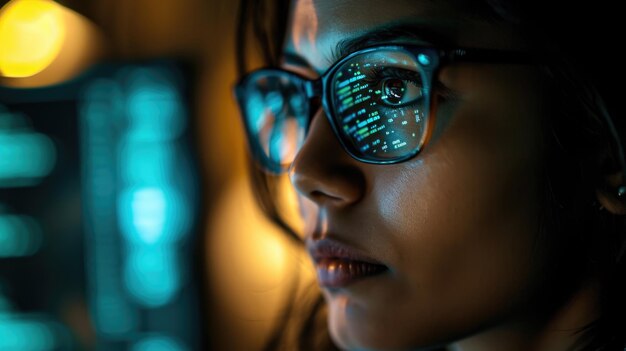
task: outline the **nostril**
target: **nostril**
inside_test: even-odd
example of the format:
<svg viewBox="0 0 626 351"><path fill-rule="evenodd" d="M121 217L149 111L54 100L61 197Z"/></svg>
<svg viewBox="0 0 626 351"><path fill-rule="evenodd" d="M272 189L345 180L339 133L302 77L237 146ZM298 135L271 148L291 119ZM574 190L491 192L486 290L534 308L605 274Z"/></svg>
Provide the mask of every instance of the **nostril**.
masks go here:
<svg viewBox="0 0 626 351"><path fill-rule="evenodd" d="M322 191L313 191L308 194L308 198L318 205L325 206L344 206L356 202L351 199L338 196Z"/></svg>
<svg viewBox="0 0 626 351"><path fill-rule="evenodd" d="M317 190L312 190L308 195L310 199L317 203L327 202L327 201L336 199L335 198L335 197L323 191Z"/></svg>
<svg viewBox="0 0 626 351"><path fill-rule="evenodd" d="M320 191L316 190L311 192L311 197L316 198L320 198L318 197L325 196L323 195L325 194Z"/></svg>
<svg viewBox="0 0 626 351"><path fill-rule="evenodd" d="M313 190L315 191L310 192L310 196L314 201L319 202L325 199L325 200L329 200L334 202L338 201L342 201L342 198L326 192L317 190Z"/></svg>

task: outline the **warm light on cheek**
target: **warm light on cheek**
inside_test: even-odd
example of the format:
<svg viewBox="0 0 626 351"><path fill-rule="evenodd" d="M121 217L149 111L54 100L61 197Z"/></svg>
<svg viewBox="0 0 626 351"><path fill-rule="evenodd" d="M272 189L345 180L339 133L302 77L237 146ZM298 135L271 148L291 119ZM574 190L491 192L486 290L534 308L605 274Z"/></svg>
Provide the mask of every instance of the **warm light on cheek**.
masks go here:
<svg viewBox="0 0 626 351"><path fill-rule="evenodd" d="M314 49L318 31L318 19L316 10L312 0L299 0L296 4L294 12L294 18L296 18L293 25L293 43L296 50L301 51L304 44L303 39L306 38L308 43L307 44L312 46Z"/></svg>
<svg viewBox="0 0 626 351"><path fill-rule="evenodd" d="M41 72L53 62L61 50L66 32L66 28L61 7L53 1L39 0L19 0L8 3L0 12L0 74L6 77L29 77Z"/></svg>

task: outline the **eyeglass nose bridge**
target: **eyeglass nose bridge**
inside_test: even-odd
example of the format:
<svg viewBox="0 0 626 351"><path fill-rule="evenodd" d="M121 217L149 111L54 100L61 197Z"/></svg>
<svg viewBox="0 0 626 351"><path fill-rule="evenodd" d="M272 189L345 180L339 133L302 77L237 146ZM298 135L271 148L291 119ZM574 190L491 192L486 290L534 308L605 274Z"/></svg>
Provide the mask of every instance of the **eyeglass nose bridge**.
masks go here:
<svg viewBox="0 0 626 351"><path fill-rule="evenodd" d="M323 82L322 78L319 78L315 80L309 80L305 81L304 85L305 95L306 93L306 98L309 99L316 97L323 97Z"/></svg>

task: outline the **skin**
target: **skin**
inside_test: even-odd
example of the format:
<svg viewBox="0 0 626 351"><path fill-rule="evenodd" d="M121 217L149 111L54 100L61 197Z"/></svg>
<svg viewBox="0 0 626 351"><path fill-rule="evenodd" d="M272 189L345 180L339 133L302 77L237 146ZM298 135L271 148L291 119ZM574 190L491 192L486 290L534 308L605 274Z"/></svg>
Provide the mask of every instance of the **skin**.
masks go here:
<svg viewBox="0 0 626 351"><path fill-rule="evenodd" d="M366 164L353 159L343 151L321 109L316 112L307 137L290 170L290 178L305 206L308 242L327 237L349 245L387 265L391 270L386 274L366 279L341 289L323 289L329 312L329 329L334 342L344 350L407 350L446 345L453 350L564 350L574 342L573 330L592 320L597 314L598 289L593 279L586 279L552 311L538 310L543 293L553 278L546 269L554 248L538 231L542 185L540 176L542 161L542 120L546 118L546 86L538 69L530 65L460 63L444 67L437 78L455 92L456 98L443 102L438 109L435 136L418 156L404 163L383 166ZM523 50L527 46L511 26L474 20L446 2L361 0L300 0L295 2L285 45L285 53L298 56L310 64L284 64L285 68L313 78L326 71L331 64L331 52L339 41L352 38L379 26L402 22L447 24L456 46ZM623 211L622 206L603 194L599 200Z"/></svg>

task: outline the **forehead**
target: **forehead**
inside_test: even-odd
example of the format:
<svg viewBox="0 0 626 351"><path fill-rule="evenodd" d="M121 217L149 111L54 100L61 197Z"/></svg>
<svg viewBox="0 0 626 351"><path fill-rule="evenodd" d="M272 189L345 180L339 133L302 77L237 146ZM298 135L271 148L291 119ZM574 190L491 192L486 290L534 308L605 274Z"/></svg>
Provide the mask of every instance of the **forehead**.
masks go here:
<svg viewBox="0 0 626 351"><path fill-rule="evenodd" d="M501 23L489 22L471 15L450 0L392 0L296 0L292 2L291 15L285 43L285 53L291 57L296 56L309 63L312 68L321 72L330 66L337 57L341 44L369 34L383 28L387 28L400 25L404 27L423 28L423 33L416 29L410 41L420 44L442 45L433 41L433 37L444 40L447 45L491 48L518 49L522 46L520 37L512 26Z"/></svg>

